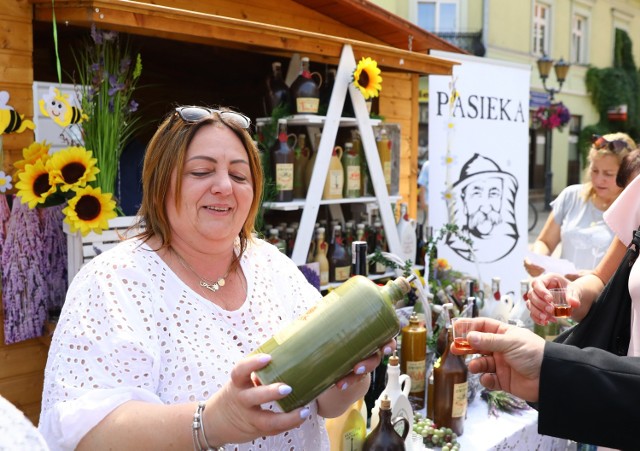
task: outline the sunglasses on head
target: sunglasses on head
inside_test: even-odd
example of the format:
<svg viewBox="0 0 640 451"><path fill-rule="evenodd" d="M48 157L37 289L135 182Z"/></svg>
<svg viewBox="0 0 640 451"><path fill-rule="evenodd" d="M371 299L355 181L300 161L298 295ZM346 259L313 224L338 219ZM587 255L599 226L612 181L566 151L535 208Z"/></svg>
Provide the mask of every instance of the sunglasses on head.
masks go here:
<svg viewBox="0 0 640 451"><path fill-rule="evenodd" d="M175 111L184 122L189 123L198 123L204 120L215 117L214 115L218 115L223 122L231 122L245 129L249 128L251 124L250 118L240 113L228 110L223 110L197 106L182 106L175 108Z"/></svg>
<svg viewBox="0 0 640 451"><path fill-rule="evenodd" d="M609 141L602 136L598 135L592 135L592 146L597 150L603 149L607 149L613 152L618 153L623 150L629 147L627 142L622 139L618 139Z"/></svg>

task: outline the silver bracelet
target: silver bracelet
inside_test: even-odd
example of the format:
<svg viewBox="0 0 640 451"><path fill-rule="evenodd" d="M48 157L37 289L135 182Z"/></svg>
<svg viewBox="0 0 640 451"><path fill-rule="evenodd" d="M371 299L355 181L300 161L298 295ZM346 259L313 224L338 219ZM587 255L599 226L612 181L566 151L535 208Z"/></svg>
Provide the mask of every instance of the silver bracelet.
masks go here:
<svg viewBox="0 0 640 451"><path fill-rule="evenodd" d="M204 425L204 419L205 401L199 401L193 418L192 429L192 435L195 451L224 451L224 446L216 447L212 447L207 440ZM202 443L202 442L204 442L204 447Z"/></svg>

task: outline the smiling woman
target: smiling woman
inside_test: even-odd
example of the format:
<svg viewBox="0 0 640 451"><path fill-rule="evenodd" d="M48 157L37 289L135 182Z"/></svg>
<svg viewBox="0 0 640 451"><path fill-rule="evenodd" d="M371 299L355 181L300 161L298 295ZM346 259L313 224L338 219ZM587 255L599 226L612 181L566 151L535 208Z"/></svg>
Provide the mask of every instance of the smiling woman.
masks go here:
<svg viewBox="0 0 640 451"><path fill-rule="evenodd" d="M335 417L367 392L370 372L380 363L380 352L357 363L350 372L308 404L287 413L276 413L276 402L292 392L292 387L280 382L255 386L251 374L269 364L270 355L248 355L321 299L320 294L289 259L275 247L253 235L263 181L259 155L248 130L249 118L231 110L181 106L169 114L148 145L143 168L143 195L138 226L142 232L99 255L83 267L70 285L64 309L52 340L46 372L40 428L53 449L136 449L141 440L156 450L172 444L180 448L213 449L227 443L234 449L329 449L322 416ZM395 342L388 342L383 348L394 349ZM161 431L152 425L163 422Z"/></svg>

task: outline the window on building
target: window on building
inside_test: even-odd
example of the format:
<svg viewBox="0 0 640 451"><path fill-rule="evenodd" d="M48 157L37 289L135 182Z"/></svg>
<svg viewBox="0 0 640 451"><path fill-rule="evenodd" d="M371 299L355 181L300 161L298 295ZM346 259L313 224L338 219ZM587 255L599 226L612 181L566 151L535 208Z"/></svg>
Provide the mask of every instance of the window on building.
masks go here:
<svg viewBox="0 0 640 451"><path fill-rule="evenodd" d="M434 0L430 1L422 0L418 0L417 7L417 15L418 13L417 23L420 27L431 32L454 32L458 31L458 13L459 9L458 0Z"/></svg>
<svg viewBox="0 0 640 451"><path fill-rule="evenodd" d="M534 4L533 25L533 42L532 49L534 55L540 55L549 53L550 28L550 8L548 5L537 2Z"/></svg>
<svg viewBox="0 0 640 451"><path fill-rule="evenodd" d="M571 63L583 64L587 64L587 42L588 32L587 23L588 25L587 17L576 13L573 18L572 25L571 59Z"/></svg>

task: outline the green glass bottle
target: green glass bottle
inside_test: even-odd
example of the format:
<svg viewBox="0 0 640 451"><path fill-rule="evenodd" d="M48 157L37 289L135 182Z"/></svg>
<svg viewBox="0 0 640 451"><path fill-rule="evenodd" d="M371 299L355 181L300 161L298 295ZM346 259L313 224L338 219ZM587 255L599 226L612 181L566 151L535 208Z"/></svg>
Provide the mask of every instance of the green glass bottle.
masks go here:
<svg viewBox="0 0 640 451"><path fill-rule="evenodd" d="M282 382L292 387L292 393L277 402L286 413L307 404L342 377L352 371L354 365L368 356L400 332L400 324L393 304L402 298L410 289L409 281L401 276L380 287L366 277L357 275L351 278L329 293L304 315L271 338L253 352L270 354L272 359L267 366L256 372L260 384Z"/></svg>

